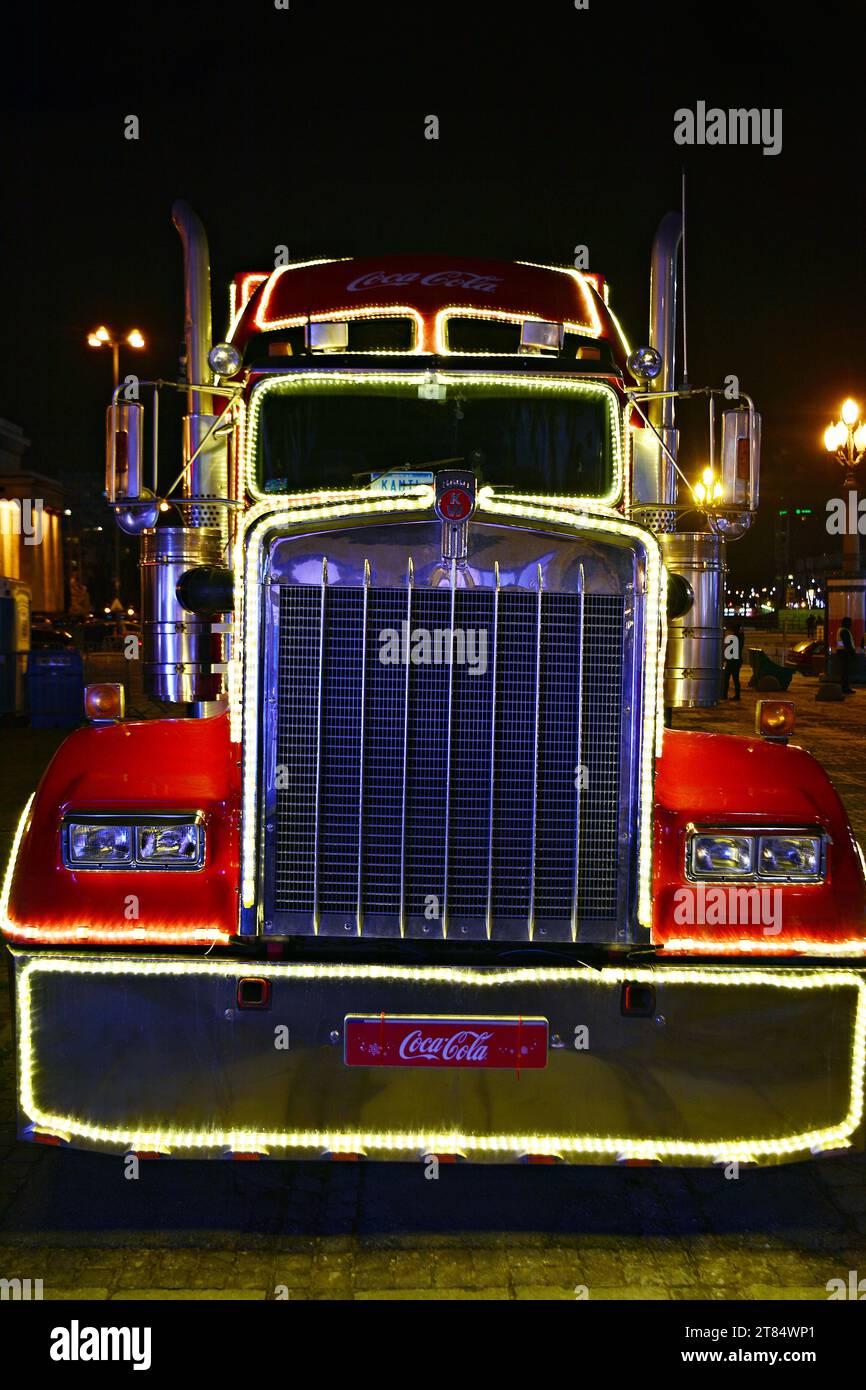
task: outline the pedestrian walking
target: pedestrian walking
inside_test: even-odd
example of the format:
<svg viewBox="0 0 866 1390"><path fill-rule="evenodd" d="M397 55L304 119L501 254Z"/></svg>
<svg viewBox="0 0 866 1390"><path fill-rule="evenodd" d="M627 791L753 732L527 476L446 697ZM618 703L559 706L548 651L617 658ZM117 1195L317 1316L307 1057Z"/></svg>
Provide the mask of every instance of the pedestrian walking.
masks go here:
<svg viewBox="0 0 866 1390"><path fill-rule="evenodd" d="M855 653L855 649L852 631L852 619L847 615L841 622L837 639L837 657L839 662L842 690L844 695L850 695L854 693L850 683Z"/></svg>
<svg viewBox="0 0 866 1390"><path fill-rule="evenodd" d="M741 697L740 680L740 669L742 661L744 636L742 627L739 622L733 622L728 627L724 636L724 664L722 698L728 699L729 684L733 681L734 692L733 699L739 701Z"/></svg>

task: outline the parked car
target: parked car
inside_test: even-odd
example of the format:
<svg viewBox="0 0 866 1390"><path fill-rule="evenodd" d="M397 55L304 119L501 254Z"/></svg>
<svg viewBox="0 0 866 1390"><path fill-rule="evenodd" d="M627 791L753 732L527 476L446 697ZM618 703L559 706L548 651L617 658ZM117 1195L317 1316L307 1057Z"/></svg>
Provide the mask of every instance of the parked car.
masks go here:
<svg viewBox="0 0 866 1390"><path fill-rule="evenodd" d="M35 651L70 649L75 648L76 644L71 633L66 629L51 625L40 625L32 626L30 637L30 650Z"/></svg>
<svg viewBox="0 0 866 1390"><path fill-rule="evenodd" d="M793 666L802 673L808 675L814 675L819 674L824 670L827 657L827 646L824 641L805 638L793 646L785 658L785 664Z"/></svg>

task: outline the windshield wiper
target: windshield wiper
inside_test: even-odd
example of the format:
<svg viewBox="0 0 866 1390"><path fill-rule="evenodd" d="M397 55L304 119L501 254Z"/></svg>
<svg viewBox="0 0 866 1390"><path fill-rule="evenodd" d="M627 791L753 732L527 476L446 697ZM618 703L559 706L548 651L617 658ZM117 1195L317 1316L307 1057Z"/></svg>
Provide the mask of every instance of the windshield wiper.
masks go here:
<svg viewBox="0 0 866 1390"><path fill-rule="evenodd" d="M436 459L419 463L408 462L385 469L366 469L352 475L353 480L368 477L375 475L380 477L403 472L431 471L437 468L457 464L465 464L465 456L454 456L456 457Z"/></svg>

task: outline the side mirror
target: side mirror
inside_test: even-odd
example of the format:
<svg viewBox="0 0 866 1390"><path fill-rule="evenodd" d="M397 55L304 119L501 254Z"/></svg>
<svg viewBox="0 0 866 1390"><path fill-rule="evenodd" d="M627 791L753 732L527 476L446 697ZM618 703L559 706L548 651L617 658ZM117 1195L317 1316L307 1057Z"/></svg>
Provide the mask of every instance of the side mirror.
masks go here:
<svg viewBox="0 0 866 1390"><path fill-rule="evenodd" d="M726 410L722 416L722 481L724 499L751 512L757 511L759 499L760 467L761 415L751 407Z"/></svg>
<svg viewBox="0 0 866 1390"><path fill-rule="evenodd" d="M140 401L112 402L107 412L106 455L106 492L109 503L125 500L136 500L142 496L143 484L143 425L144 409Z"/></svg>

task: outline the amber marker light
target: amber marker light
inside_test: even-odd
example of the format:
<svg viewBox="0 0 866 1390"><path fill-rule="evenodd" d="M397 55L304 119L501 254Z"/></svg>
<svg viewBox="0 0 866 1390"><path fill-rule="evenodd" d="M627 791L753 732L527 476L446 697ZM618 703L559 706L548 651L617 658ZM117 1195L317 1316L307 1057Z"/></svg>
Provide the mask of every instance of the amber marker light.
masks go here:
<svg viewBox="0 0 866 1390"><path fill-rule="evenodd" d="M123 685L116 683L100 683L86 686L84 694L84 710L86 718L92 723L121 720L124 716L125 708L125 693Z"/></svg>
<svg viewBox="0 0 866 1390"><path fill-rule="evenodd" d="M787 738L794 730L796 719L796 706L793 701L775 700L759 700L756 705L755 718L756 732L763 737L772 738Z"/></svg>

